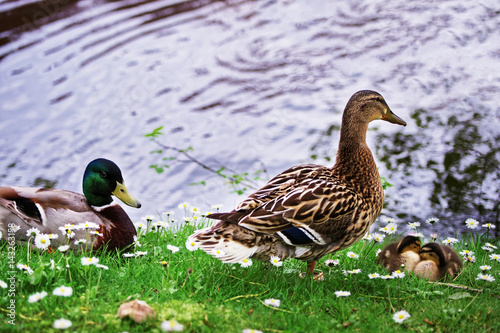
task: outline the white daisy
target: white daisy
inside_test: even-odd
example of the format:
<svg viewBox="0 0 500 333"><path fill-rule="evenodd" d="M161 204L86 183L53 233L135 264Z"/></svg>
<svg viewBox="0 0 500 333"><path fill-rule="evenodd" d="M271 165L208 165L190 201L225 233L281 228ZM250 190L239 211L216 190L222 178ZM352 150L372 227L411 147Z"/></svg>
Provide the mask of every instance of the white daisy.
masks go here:
<svg viewBox="0 0 500 333"><path fill-rule="evenodd" d="M26 236L29 237L36 237L40 232L41 231L37 228L33 227L29 229L28 229L26 233Z"/></svg>
<svg viewBox="0 0 500 333"><path fill-rule="evenodd" d="M386 280L390 279L394 279L395 277L391 275L387 274L385 275L381 275L380 278Z"/></svg>
<svg viewBox="0 0 500 333"><path fill-rule="evenodd" d="M49 235L41 233L39 233L35 238L35 246L39 249L43 250L47 249L50 245L50 240Z"/></svg>
<svg viewBox="0 0 500 333"><path fill-rule="evenodd" d="M98 229L100 228L98 224L97 224L93 222L87 221L83 223L81 223L75 226L75 228L80 230L89 229Z"/></svg>
<svg viewBox="0 0 500 333"><path fill-rule="evenodd" d="M194 241L187 240L185 245L188 250L190 251L194 251L198 249L198 244Z"/></svg>
<svg viewBox="0 0 500 333"><path fill-rule="evenodd" d="M351 295L352 294L348 291L336 291L334 292L337 297L346 297Z"/></svg>
<svg viewBox="0 0 500 333"><path fill-rule="evenodd" d="M76 245L83 244L84 244L88 241L85 239L78 239L74 241L74 244Z"/></svg>
<svg viewBox="0 0 500 333"><path fill-rule="evenodd" d="M126 258L133 257L136 255L133 253L123 253L122 256Z"/></svg>
<svg viewBox="0 0 500 333"><path fill-rule="evenodd" d="M276 299L267 299L263 302L267 305L275 307L280 307L280 300Z"/></svg>
<svg viewBox="0 0 500 333"><path fill-rule="evenodd" d="M4 289L8 287L7 283L2 280L0 280L0 287Z"/></svg>
<svg viewBox="0 0 500 333"><path fill-rule="evenodd" d="M47 296L47 292L45 291L41 291L43 292L38 292L29 296L28 298L28 302L30 303L34 303L37 302Z"/></svg>
<svg viewBox="0 0 500 333"><path fill-rule="evenodd" d="M15 233L20 230L20 227L17 225L9 225L9 228L8 233Z"/></svg>
<svg viewBox="0 0 500 333"><path fill-rule="evenodd" d="M459 242L458 239L451 237L446 238L443 242L443 244L451 245L455 244Z"/></svg>
<svg viewBox="0 0 500 333"><path fill-rule="evenodd" d="M212 205L211 208L218 210L224 205L221 204L214 204L216 205Z"/></svg>
<svg viewBox="0 0 500 333"><path fill-rule="evenodd" d="M491 270L492 267L488 265L483 265L479 267L482 271L486 271Z"/></svg>
<svg viewBox="0 0 500 333"><path fill-rule="evenodd" d="M403 322L410 317L410 314L407 312L403 310L402 311L396 312L393 316L394 321L397 323L401 323Z"/></svg>
<svg viewBox="0 0 500 333"><path fill-rule="evenodd" d="M272 256L270 259L270 262L275 266L279 267L283 265L283 263L280 258L276 256Z"/></svg>
<svg viewBox="0 0 500 333"><path fill-rule="evenodd" d="M64 329L68 328L72 326L72 322L69 320L62 318L54 321L54 325L53 323L54 328L59 329Z"/></svg>
<svg viewBox="0 0 500 333"><path fill-rule="evenodd" d="M263 331L252 329L244 329L243 328L242 333L263 333Z"/></svg>
<svg viewBox="0 0 500 333"><path fill-rule="evenodd" d="M375 242L379 243L383 242L386 236L380 233L374 233L372 236L372 240Z"/></svg>
<svg viewBox="0 0 500 333"><path fill-rule="evenodd" d="M141 219L145 221L150 223L154 221L155 220L155 216L151 215L147 215L141 218Z"/></svg>
<svg viewBox="0 0 500 333"><path fill-rule="evenodd" d="M241 267L245 268L251 266L252 264L253 263L251 258L245 258L243 259L239 262L241 266Z"/></svg>
<svg viewBox="0 0 500 333"><path fill-rule="evenodd" d="M433 217L428 219L427 218L426 223L427 223L432 225L438 222L439 222L439 218L435 217Z"/></svg>
<svg viewBox="0 0 500 333"><path fill-rule="evenodd" d="M347 257L354 259L358 259L359 257L359 255L351 251L347 252Z"/></svg>
<svg viewBox="0 0 500 333"><path fill-rule="evenodd" d="M379 229L380 231L384 232L389 235L394 234L397 232L397 225L394 223L389 223L384 227Z"/></svg>
<svg viewBox="0 0 500 333"><path fill-rule="evenodd" d="M500 262L500 255L498 254L493 254L489 255L489 257L491 260L495 260Z"/></svg>
<svg viewBox="0 0 500 333"><path fill-rule="evenodd" d="M72 295L73 291L74 290L70 287L62 286L57 288L53 291L53 295L58 296L62 296L67 297Z"/></svg>
<svg viewBox="0 0 500 333"><path fill-rule="evenodd" d="M419 227L420 227L420 222L409 222L408 225L408 229L415 230Z"/></svg>
<svg viewBox="0 0 500 333"><path fill-rule="evenodd" d="M180 250L179 247L177 247L169 244L166 246L168 250L169 250L173 253L175 253L179 251Z"/></svg>
<svg viewBox="0 0 500 333"><path fill-rule="evenodd" d="M399 270L397 270L391 273L393 274L390 274L396 278L403 278L405 275L405 273Z"/></svg>
<svg viewBox="0 0 500 333"><path fill-rule="evenodd" d="M99 268L101 268L105 270L108 270L109 268L108 266L100 264L96 264L95 266Z"/></svg>
<svg viewBox="0 0 500 333"><path fill-rule="evenodd" d="M380 276L380 274L378 273L370 273L372 274L368 274L368 277L371 279L379 278Z"/></svg>
<svg viewBox="0 0 500 333"><path fill-rule="evenodd" d="M474 252L469 250L462 250L464 251L460 251L460 255L465 256L470 255L474 255Z"/></svg>
<svg viewBox="0 0 500 333"><path fill-rule="evenodd" d="M331 259L329 259L324 262L324 263L326 266L331 267L339 265L339 260Z"/></svg>
<svg viewBox="0 0 500 333"><path fill-rule="evenodd" d="M485 243L485 246L490 247L494 249L498 249L496 248L498 247L490 243Z"/></svg>
<svg viewBox="0 0 500 333"><path fill-rule="evenodd" d="M479 273L476 279L477 280L484 280L490 282L494 282L495 280L495 279L492 275L488 274Z"/></svg>
<svg viewBox="0 0 500 333"><path fill-rule="evenodd" d="M491 223L487 223L485 224L484 224L481 226L489 229L495 229L496 226Z"/></svg>
<svg viewBox="0 0 500 333"><path fill-rule="evenodd" d="M180 331L184 330L184 326L178 322L174 319L170 319L172 320L167 320L162 322L161 325L161 329L164 331L169 332L176 331Z"/></svg>
<svg viewBox="0 0 500 333"><path fill-rule="evenodd" d="M137 257L138 256L143 256L147 255L147 251L137 251L133 254Z"/></svg>
<svg viewBox="0 0 500 333"><path fill-rule="evenodd" d="M383 251L379 248L375 253L375 256L378 257L378 255Z"/></svg>
<svg viewBox="0 0 500 333"><path fill-rule="evenodd" d="M225 252L219 249L215 249L215 248L211 250L211 255L215 257L215 258L219 258L225 256Z"/></svg>
<svg viewBox="0 0 500 333"><path fill-rule="evenodd" d="M465 222L465 223L467 227L467 228L471 229L475 229L479 226L479 222L477 220L470 218L468 218Z"/></svg>
<svg viewBox="0 0 500 333"><path fill-rule="evenodd" d="M372 240L372 236L368 233L366 233L364 237L362 239L366 241L370 241Z"/></svg>
<svg viewBox="0 0 500 333"><path fill-rule="evenodd" d="M27 264L23 264L19 263L16 265L19 270L26 271L30 276L33 272L33 271Z"/></svg>
<svg viewBox="0 0 500 333"><path fill-rule="evenodd" d="M182 209L186 209L189 208L190 204L189 206L189 203L185 202L183 202L179 204L178 207L178 208Z"/></svg>
<svg viewBox="0 0 500 333"><path fill-rule="evenodd" d="M86 266L91 265L96 265L99 261L99 259L95 257L82 257L81 260L81 264Z"/></svg>
<svg viewBox="0 0 500 333"><path fill-rule="evenodd" d="M473 255L467 255L463 257L463 261L464 260L468 262L474 263L476 262L476 258L475 255L471 254Z"/></svg>

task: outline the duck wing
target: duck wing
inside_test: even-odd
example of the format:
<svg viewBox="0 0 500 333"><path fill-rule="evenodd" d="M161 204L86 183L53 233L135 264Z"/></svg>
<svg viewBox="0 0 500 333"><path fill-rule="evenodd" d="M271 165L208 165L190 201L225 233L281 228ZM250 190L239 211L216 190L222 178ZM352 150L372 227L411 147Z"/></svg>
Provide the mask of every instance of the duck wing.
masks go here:
<svg viewBox="0 0 500 333"><path fill-rule="evenodd" d="M319 244L323 245L343 237L352 222L354 212L361 202L360 198L337 178L333 174L332 169L317 165L302 165L287 170L274 178L265 186L247 198L233 212L209 215L209 217L234 222L247 229L266 234L277 233L287 244L294 245Z"/></svg>

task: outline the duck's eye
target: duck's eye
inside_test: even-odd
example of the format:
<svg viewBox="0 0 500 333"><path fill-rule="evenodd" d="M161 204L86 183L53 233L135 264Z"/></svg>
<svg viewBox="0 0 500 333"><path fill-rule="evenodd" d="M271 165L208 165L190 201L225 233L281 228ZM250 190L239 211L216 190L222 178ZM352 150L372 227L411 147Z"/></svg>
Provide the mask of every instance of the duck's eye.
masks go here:
<svg viewBox="0 0 500 333"><path fill-rule="evenodd" d="M102 178L106 178L107 177L107 173L105 171L101 171L101 176Z"/></svg>

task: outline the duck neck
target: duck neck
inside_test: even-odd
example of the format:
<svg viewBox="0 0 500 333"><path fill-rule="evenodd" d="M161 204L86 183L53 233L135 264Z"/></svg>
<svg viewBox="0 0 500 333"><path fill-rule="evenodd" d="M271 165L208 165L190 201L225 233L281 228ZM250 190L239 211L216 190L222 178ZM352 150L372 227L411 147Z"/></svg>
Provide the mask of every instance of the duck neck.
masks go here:
<svg viewBox="0 0 500 333"><path fill-rule="evenodd" d="M371 152L366 142L366 132L368 128L368 123L356 124L350 121L343 121L341 132L341 136L336 159L336 163L333 169L334 173L338 175L347 183L357 187L362 184L361 192L372 192L374 188L378 191L381 186L378 170ZM372 180L376 183L370 184L365 182ZM365 193L369 195L372 193Z"/></svg>

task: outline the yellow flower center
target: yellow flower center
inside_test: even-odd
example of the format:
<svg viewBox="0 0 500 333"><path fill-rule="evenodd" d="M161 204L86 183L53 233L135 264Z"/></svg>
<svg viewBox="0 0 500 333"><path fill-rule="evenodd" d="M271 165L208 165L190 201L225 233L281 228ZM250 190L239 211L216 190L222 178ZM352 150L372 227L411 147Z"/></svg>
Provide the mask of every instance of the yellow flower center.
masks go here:
<svg viewBox="0 0 500 333"><path fill-rule="evenodd" d="M397 270L396 273L399 274L402 272L399 270Z"/></svg>
<svg viewBox="0 0 500 333"><path fill-rule="evenodd" d="M401 313L399 316L399 319L403 319L404 317L403 313L402 315Z"/></svg>

